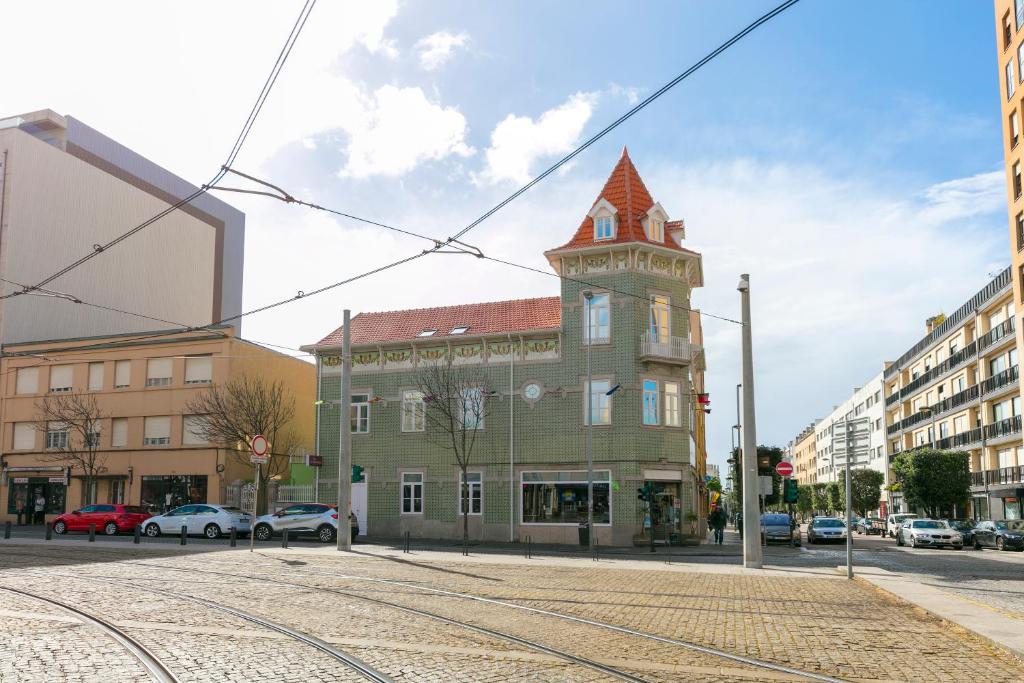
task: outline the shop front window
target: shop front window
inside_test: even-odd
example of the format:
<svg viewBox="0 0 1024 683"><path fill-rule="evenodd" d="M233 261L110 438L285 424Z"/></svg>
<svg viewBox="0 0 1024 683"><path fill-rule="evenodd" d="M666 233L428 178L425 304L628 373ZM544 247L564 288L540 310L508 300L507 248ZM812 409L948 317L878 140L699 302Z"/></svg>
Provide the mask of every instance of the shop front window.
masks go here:
<svg viewBox="0 0 1024 683"><path fill-rule="evenodd" d="M28 512L29 516L26 521L31 522L36 512L36 507L41 507L44 514L59 514L65 511L66 488L63 482L63 477L13 477L10 481L7 513L13 515ZM44 499L41 505L37 504L40 498ZM52 482L51 479L60 479Z"/></svg>
<svg viewBox="0 0 1024 683"><path fill-rule="evenodd" d="M1004 515L1004 519L1013 520L1017 520L1021 519L1021 511L1020 500L1015 497L1008 497L1003 499Z"/></svg>
<svg viewBox="0 0 1024 683"><path fill-rule="evenodd" d="M207 475L175 475L165 476L155 475L142 477L140 504L148 509L163 512L185 504L203 503L207 502Z"/></svg>
<svg viewBox="0 0 1024 683"><path fill-rule="evenodd" d="M522 524L576 524L587 521L587 471L536 471L522 473ZM608 470L594 471L594 524L611 524L611 517L609 489L610 474Z"/></svg>

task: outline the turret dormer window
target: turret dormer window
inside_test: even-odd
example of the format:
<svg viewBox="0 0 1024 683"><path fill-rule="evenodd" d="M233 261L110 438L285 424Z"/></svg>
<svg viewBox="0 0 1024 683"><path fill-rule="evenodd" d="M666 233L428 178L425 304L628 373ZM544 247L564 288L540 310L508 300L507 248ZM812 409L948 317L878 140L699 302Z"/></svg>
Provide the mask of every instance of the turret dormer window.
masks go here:
<svg viewBox="0 0 1024 683"><path fill-rule="evenodd" d="M646 237L649 241L657 243L664 243L665 239L665 223L667 219L667 214L659 203L655 203L647 212L642 222Z"/></svg>
<svg viewBox="0 0 1024 683"><path fill-rule="evenodd" d="M593 219L594 231L593 241L603 241L615 239L617 232L617 208L605 199L601 197L588 214L588 216Z"/></svg>
<svg viewBox="0 0 1024 683"><path fill-rule="evenodd" d="M654 242L664 242L664 221L652 219L650 225L648 239Z"/></svg>

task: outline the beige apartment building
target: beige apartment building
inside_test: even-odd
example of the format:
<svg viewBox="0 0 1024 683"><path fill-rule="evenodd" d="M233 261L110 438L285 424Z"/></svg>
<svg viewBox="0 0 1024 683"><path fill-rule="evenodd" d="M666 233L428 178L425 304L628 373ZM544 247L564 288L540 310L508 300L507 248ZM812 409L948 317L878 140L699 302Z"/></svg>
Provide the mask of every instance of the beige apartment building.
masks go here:
<svg viewBox="0 0 1024 683"><path fill-rule="evenodd" d="M926 321L926 336L894 362L887 364L883 373L888 461L900 451L925 446L969 452L972 472L971 509L956 513L981 518L1020 518L1020 499L1023 494L1024 450L1021 446L1021 397L1019 388L1013 268L1007 268L948 317L937 316ZM898 492L889 492L890 512L908 511Z"/></svg>
<svg viewBox="0 0 1024 683"><path fill-rule="evenodd" d="M791 446L792 462L794 469L794 475L799 486L811 485L817 482L816 443L816 422L812 422L794 439Z"/></svg>
<svg viewBox="0 0 1024 683"><path fill-rule="evenodd" d="M228 483L253 478L252 467L227 450L206 442L194 429L194 416L188 415L188 401L217 383L245 375L282 381L295 401L294 432L311 444L314 424L315 366L238 338L231 327L161 335L135 334L7 344L0 362L0 521L16 519L19 501L45 496L47 517L94 502L137 504L159 510L189 502L223 503ZM65 425L40 422L39 404L45 396L82 393L94 397L100 414L98 434L100 473L94 491L86 491L82 470L60 459L59 445L71 437Z"/></svg>

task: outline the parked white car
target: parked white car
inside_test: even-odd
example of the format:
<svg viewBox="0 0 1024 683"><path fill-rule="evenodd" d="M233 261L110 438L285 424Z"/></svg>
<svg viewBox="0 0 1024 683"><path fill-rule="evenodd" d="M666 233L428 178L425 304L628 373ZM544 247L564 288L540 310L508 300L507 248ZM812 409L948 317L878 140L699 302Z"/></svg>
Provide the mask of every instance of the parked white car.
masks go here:
<svg viewBox="0 0 1024 683"><path fill-rule="evenodd" d="M808 544L815 544L820 542L841 541L846 541L847 535L846 523L841 518L831 517L814 517L808 525L807 530L807 536Z"/></svg>
<svg viewBox="0 0 1024 683"><path fill-rule="evenodd" d="M196 535L201 534L210 539L216 539L228 533L233 526L239 535L250 533L251 516L238 508L211 504L191 504L178 507L162 515L151 517L145 521L143 529L145 534L150 537L156 537L162 534L179 534L184 525L187 535Z"/></svg>
<svg viewBox="0 0 1024 683"><path fill-rule="evenodd" d="M963 548L963 537L957 530L953 529L945 522L940 520L922 519L913 518L905 521L897 533L897 542L898 546L909 545L914 548L925 546L935 547L948 546L958 550Z"/></svg>
<svg viewBox="0 0 1024 683"><path fill-rule="evenodd" d="M299 503L290 505L274 513L257 517L253 528L257 540L269 540L273 535L288 531L290 535L315 534L320 541L326 543L335 540L338 526L337 506L319 503ZM359 533L358 522L354 514L350 514L350 530L353 541Z"/></svg>
<svg viewBox="0 0 1024 683"><path fill-rule="evenodd" d="M886 535L894 539L903 523L909 519L917 518L918 516L912 513L900 513L898 514L889 514L886 523Z"/></svg>

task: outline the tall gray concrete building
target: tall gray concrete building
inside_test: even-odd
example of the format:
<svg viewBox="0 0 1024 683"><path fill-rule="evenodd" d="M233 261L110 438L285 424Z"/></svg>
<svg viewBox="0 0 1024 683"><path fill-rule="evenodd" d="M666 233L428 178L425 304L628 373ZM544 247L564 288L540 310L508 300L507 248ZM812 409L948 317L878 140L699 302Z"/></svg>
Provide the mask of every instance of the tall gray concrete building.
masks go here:
<svg viewBox="0 0 1024 683"><path fill-rule="evenodd" d="M7 293L21 289L16 283L35 284L194 191L196 187L70 116L43 110L0 119L0 279L0 291ZM187 325L204 325L241 312L245 214L214 197L206 194L49 284L46 288L85 301ZM164 329L172 327L166 323L78 304L63 297L32 294L0 300L0 344Z"/></svg>

